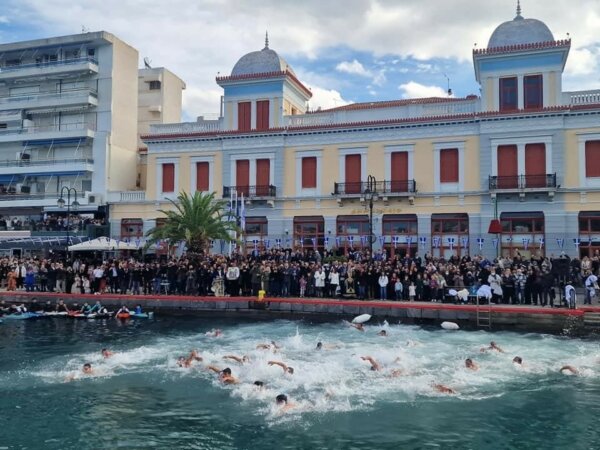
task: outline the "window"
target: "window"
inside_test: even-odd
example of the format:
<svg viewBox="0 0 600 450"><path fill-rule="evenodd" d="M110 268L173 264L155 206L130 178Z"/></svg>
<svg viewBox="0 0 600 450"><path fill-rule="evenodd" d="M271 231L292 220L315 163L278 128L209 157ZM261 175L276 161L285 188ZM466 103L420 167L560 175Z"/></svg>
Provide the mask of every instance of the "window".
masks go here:
<svg viewBox="0 0 600 450"><path fill-rule="evenodd" d="M324 244L324 218L321 216L296 216L294 219L294 240L296 248L317 248L322 251Z"/></svg>
<svg viewBox="0 0 600 450"><path fill-rule="evenodd" d="M121 219L121 239L130 238L140 238L143 234L143 220L138 218L132 219Z"/></svg>
<svg viewBox="0 0 600 450"><path fill-rule="evenodd" d="M592 141L585 141L585 176L588 178L593 178L600 177L600 140L596 140Z"/></svg>
<svg viewBox="0 0 600 450"><path fill-rule="evenodd" d="M269 195L270 177L270 159L256 159L256 196L265 196Z"/></svg>
<svg viewBox="0 0 600 450"><path fill-rule="evenodd" d="M540 248L540 240L543 239L545 230L545 222L543 212L514 212L501 213L500 217L502 228L502 255L510 257L514 257L518 250L524 257L530 257L532 251L537 252Z"/></svg>
<svg viewBox="0 0 600 450"><path fill-rule="evenodd" d="M498 176L497 181L497 185L498 189L514 189L518 187L518 149L517 145L499 145L497 149L497 172Z"/></svg>
<svg viewBox="0 0 600 450"><path fill-rule="evenodd" d="M162 193L170 193L174 192L175 186L175 163L163 163L162 166Z"/></svg>
<svg viewBox="0 0 600 450"><path fill-rule="evenodd" d="M348 194L356 194L361 192L361 154L351 154L345 156L345 192Z"/></svg>
<svg viewBox="0 0 600 450"><path fill-rule="evenodd" d="M546 187L546 148L544 143L536 143L534 144L525 144L525 187L532 188Z"/></svg>
<svg viewBox="0 0 600 450"><path fill-rule="evenodd" d="M251 102L238 102L238 131L251 131Z"/></svg>
<svg viewBox="0 0 600 450"><path fill-rule="evenodd" d="M600 233L600 212L588 211L584 212L579 212L579 230L580 234Z"/></svg>
<svg viewBox="0 0 600 450"><path fill-rule="evenodd" d="M458 183L459 179L459 157L457 148L450 149L440 149L440 183Z"/></svg>
<svg viewBox="0 0 600 450"><path fill-rule="evenodd" d="M301 185L302 189L313 189L317 187L317 157L304 157L301 159L302 169L302 183Z"/></svg>
<svg viewBox="0 0 600 450"><path fill-rule="evenodd" d="M238 194L244 194L247 198L249 194L249 160L236 160L236 189L238 192Z"/></svg>
<svg viewBox="0 0 600 450"><path fill-rule="evenodd" d="M268 236L268 221L266 217L247 217L245 224L245 229L244 231L246 235L250 235L254 236L258 235L263 236Z"/></svg>
<svg viewBox="0 0 600 450"><path fill-rule="evenodd" d="M261 101L257 101L256 104L257 115L256 116L256 130L265 130L269 129L269 100L263 100Z"/></svg>
<svg viewBox="0 0 600 450"><path fill-rule="evenodd" d="M0 123L0 129L6 129L7 127L7 123Z"/></svg>
<svg viewBox="0 0 600 450"><path fill-rule="evenodd" d="M448 258L454 255L459 256L467 254L469 249L464 246L463 239L468 239L469 235L469 218L467 214L432 214L431 221L431 228L432 236L431 241L433 256Z"/></svg>
<svg viewBox="0 0 600 450"><path fill-rule="evenodd" d="M543 107L543 81L541 73L540 75L530 75L524 77L524 109L534 109Z"/></svg>
<svg viewBox="0 0 600 450"><path fill-rule="evenodd" d="M208 192L210 183L209 184L210 177L209 166L209 162L205 161L201 162L196 162L196 190L199 191Z"/></svg>
<svg viewBox="0 0 600 450"><path fill-rule="evenodd" d="M391 155L391 185L390 187L392 192L408 192L408 167L409 163L408 152L403 151L401 152L393 152Z"/></svg>
<svg viewBox="0 0 600 450"><path fill-rule="evenodd" d="M149 90L160 90L161 88L161 81L155 80L149 82Z"/></svg>
<svg viewBox="0 0 600 450"><path fill-rule="evenodd" d="M510 77L508 78L502 78L499 80L500 98L500 111L510 111L517 110L518 106L517 98L518 96L517 84L518 82L517 77Z"/></svg>
<svg viewBox="0 0 600 450"><path fill-rule="evenodd" d="M393 236L398 235L417 234L417 215L384 215L382 220L383 226L383 234Z"/></svg>
<svg viewBox="0 0 600 450"><path fill-rule="evenodd" d="M91 48L92 49L88 49L87 52L88 56L91 57L95 56L95 49Z"/></svg>

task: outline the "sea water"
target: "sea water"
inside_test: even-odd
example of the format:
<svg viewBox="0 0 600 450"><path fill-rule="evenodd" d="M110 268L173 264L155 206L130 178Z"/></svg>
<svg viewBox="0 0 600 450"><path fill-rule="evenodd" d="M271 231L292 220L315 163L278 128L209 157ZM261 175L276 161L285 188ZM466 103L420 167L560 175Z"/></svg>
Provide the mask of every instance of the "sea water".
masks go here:
<svg viewBox="0 0 600 450"><path fill-rule="evenodd" d="M600 448L600 348L597 340L509 332L459 331L371 322L362 333L342 321L324 324L295 321L250 322L178 318L120 321L115 320L79 321L60 318L0 324L0 449L79 449L160 448L235 449L304 448L308 449L503 448L536 449L553 448ZM230 367L239 384L225 386L207 366ZM184 369L177 365L177 357L186 355L195 348L204 360ZM295 406L283 412L275 403L275 396L284 393ZM558 370L567 363L579 369L578 376L566 376ZM294 374L285 374L281 367L267 364L274 359L294 368ZM432 387L440 383L456 391L455 395L441 394ZM477 372L465 369L464 358L471 358L481 367ZM249 362L242 364L222 358L227 355L248 356ZM371 355L382 368L375 372L362 357ZM505 352L483 351L493 339ZM93 375L82 375L81 366L89 361L94 369ZM106 346L115 355L105 360L99 351ZM256 346L273 341L281 348L261 349ZM522 367L512 363L514 355L524 358ZM211 329L221 328L222 336L212 337ZM316 342L322 342L323 350L316 350ZM263 389L252 383L263 380ZM387 337L376 334L385 328Z"/></svg>

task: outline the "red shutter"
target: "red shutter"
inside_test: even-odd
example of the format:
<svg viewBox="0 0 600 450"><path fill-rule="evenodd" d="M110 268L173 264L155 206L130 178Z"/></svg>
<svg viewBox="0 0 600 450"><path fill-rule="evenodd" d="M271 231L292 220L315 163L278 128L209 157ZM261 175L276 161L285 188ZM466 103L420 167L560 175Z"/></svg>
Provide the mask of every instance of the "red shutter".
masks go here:
<svg viewBox="0 0 600 450"><path fill-rule="evenodd" d="M239 102L238 105L238 131L250 131L251 127L251 102Z"/></svg>
<svg viewBox="0 0 600 450"><path fill-rule="evenodd" d="M518 187L518 150L516 145L499 145L497 151L497 176L498 174L497 187L500 189L513 189Z"/></svg>
<svg viewBox="0 0 600 450"><path fill-rule="evenodd" d="M209 169L209 162L196 162L196 191L202 191L207 192L209 189L209 176L210 178Z"/></svg>
<svg viewBox="0 0 600 450"><path fill-rule="evenodd" d="M302 160L302 188L317 188L317 157L303 157Z"/></svg>
<svg viewBox="0 0 600 450"><path fill-rule="evenodd" d="M361 193L361 154L355 154L353 155L346 155L345 160L345 173L346 193Z"/></svg>
<svg viewBox="0 0 600 450"><path fill-rule="evenodd" d="M452 149L442 149L440 152L440 183L459 183L459 158L458 149L454 148Z"/></svg>
<svg viewBox="0 0 600 450"><path fill-rule="evenodd" d="M269 129L269 100L264 100L262 101L257 101L256 106L257 106L256 127L257 130L265 130Z"/></svg>
<svg viewBox="0 0 600 450"><path fill-rule="evenodd" d="M391 154L391 192L408 192L408 152L395 152Z"/></svg>
<svg viewBox="0 0 600 450"><path fill-rule="evenodd" d="M270 182L270 159L256 159L256 194L259 196L264 196L268 195L269 188Z"/></svg>
<svg viewBox="0 0 600 450"><path fill-rule="evenodd" d="M175 185L174 181L175 175L175 167L174 163L166 163L162 165L162 192L168 193L169 192L174 192Z"/></svg>
<svg viewBox="0 0 600 450"><path fill-rule="evenodd" d="M600 177L600 141L586 141L585 148L585 159L586 169L586 177Z"/></svg>
<svg viewBox="0 0 600 450"><path fill-rule="evenodd" d="M533 188L538 187L546 187L546 157L545 144L527 144L525 147L525 187Z"/></svg>
<svg viewBox="0 0 600 450"><path fill-rule="evenodd" d="M243 193L247 197L249 193L249 160L236 160L236 188L239 194Z"/></svg>

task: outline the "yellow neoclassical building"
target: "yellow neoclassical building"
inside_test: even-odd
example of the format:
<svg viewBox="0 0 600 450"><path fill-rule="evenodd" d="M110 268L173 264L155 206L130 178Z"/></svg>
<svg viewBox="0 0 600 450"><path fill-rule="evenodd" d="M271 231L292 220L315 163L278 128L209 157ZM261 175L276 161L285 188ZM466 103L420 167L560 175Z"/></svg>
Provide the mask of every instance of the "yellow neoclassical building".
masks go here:
<svg viewBox="0 0 600 450"><path fill-rule="evenodd" d="M375 252L383 247L392 253L431 253L438 256L501 252L512 256L517 249L523 254L588 254L600 248L600 91L563 92L562 75L571 45L570 40L557 40L542 21L524 18L518 10L515 18L499 25L485 48L472 51L475 74L482 96L435 98L360 103L319 111L306 111L311 94L284 59L265 43L264 49L242 56L229 75L216 78L224 93L219 119L153 126L143 139L148 148L146 191L121 192L110 210L112 236L121 239L140 239L145 231L161 221L158 209L170 207L167 199L176 197L179 192L213 191L225 199L238 198L238 215L243 195L247 247L355 248L372 245ZM500 229L489 230L491 220L497 217Z"/></svg>

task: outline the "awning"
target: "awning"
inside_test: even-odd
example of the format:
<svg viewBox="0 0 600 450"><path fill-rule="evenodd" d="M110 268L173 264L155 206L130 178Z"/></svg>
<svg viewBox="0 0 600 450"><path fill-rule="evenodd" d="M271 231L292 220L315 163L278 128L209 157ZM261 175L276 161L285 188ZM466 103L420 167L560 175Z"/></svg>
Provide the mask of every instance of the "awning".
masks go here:
<svg viewBox="0 0 600 450"><path fill-rule="evenodd" d="M582 211L580 212L579 213L579 218L592 218L596 219L600 218L600 211Z"/></svg>
<svg viewBox="0 0 600 450"><path fill-rule="evenodd" d="M14 182L18 181L23 178L23 175L8 174L6 175L0 175L0 183L7 183Z"/></svg>
<svg viewBox="0 0 600 450"><path fill-rule="evenodd" d="M75 176L82 175L86 173L85 171L61 171L57 172L53 171L54 172L34 172L23 174L30 177L33 176L49 176L47 177L56 176Z"/></svg>
<svg viewBox="0 0 600 450"><path fill-rule="evenodd" d="M534 211L530 212L503 212L499 215L501 220L514 219L544 219L544 213L540 211Z"/></svg>
<svg viewBox="0 0 600 450"><path fill-rule="evenodd" d="M434 220L443 220L462 219L468 219L468 214L464 213L446 213L448 214L440 213L435 213L431 215L431 219Z"/></svg>
<svg viewBox="0 0 600 450"><path fill-rule="evenodd" d="M98 211L99 207L98 205L80 205L76 211L71 210L72 215L74 213L91 212ZM43 212L59 212L66 213L66 208L60 208L57 206L47 206L43 208ZM57 201L60 194L57 194Z"/></svg>
<svg viewBox="0 0 600 450"><path fill-rule="evenodd" d="M63 139L59 139L37 140L27 140L22 143L23 147L38 146L65 145L69 145L70 144L74 145L78 145L87 138L65 138Z"/></svg>

